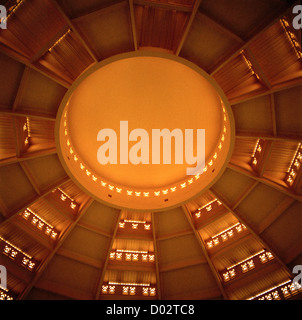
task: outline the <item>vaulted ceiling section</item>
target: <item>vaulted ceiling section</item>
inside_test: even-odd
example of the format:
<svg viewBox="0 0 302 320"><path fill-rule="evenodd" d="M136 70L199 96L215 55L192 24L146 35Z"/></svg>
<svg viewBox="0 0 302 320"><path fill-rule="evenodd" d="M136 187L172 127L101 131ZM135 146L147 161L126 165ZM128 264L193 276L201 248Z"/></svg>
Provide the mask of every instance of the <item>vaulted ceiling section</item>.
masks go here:
<svg viewBox="0 0 302 320"><path fill-rule="evenodd" d="M4 3L8 9L7 30L0 30L0 260L7 270L7 288L0 288L0 297L4 299L164 299L298 299L301 292L292 285L293 267L302 263L302 177L302 87L301 40L299 32L292 27L292 6L298 3L282 0L91 0L9 0ZM160 212L131 212L110 207L93 199L83 191L68 177L59 160L55 144L54 129L57 110L64 95L75 79L85 70L97 62L117 54L137 50L163 51L190 60L211 75L223 90L230 102L235 119L236 131L234 151L226 169L219 180L201 196L181 206Z"/></svg>

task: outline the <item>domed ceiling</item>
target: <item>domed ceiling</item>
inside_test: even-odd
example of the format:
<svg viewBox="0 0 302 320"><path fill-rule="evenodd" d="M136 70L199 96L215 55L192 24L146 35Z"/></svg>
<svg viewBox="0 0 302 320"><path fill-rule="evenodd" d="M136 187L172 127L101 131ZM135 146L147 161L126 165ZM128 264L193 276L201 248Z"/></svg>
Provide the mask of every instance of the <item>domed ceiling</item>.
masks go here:
<svg viewBox="0 0 302 320"><path fill-rule="evenodd" d="M7 28L0 31L0 263L7 270L7 284L0 286L0 298L28 300L55 299L119 300L124 299L164 300L183 299L199 300L300 299L302 290L293 285L293 267L302 264L302 178L302 74L301 33L292 27L294 2L282 0L128 0L9 0L3 2L7 9ZM156 171L142 172L120 165L112 169L96 173L90 152L90 134L85 128L114 127L122 114L129 117L129 131L140 126L147 128L164 128L165 123L172 128L207 128L212 135L206 144L211 146L202 174L183 178L183 167L158 166ZM199 100L211 98L208 94L200 96L193 76L179 72L185 65L212 84L221 97L203 115L198 106ZM97 105L102 95L121 103L115 106L106 100L106 107ZM95 76L98 69L102 74L89 83L89 75ZM123 64L115 72L113 61ZM219 149L226 153L220 163ZM207 116L203 124L195 120ZM109 75L105 66L113 66ZM134 85L128 86L128 76ZM96 94L90 94L94 85ZM93 106L98 120L94 119Z"/></svg>

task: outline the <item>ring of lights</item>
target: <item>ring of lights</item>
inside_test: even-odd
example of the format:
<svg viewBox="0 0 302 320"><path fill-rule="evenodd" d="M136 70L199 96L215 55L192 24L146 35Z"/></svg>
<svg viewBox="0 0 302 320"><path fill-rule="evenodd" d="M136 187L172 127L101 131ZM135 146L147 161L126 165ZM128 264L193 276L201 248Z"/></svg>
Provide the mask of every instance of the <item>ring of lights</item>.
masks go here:
<svg viewBox="0 0 302 320"><path fill-rule="evenodd" d="M227 164L232 152L234 141L234 122L231 109L223 92L213 79L209 75L194 64L184 59L166 53L148 52L133 52L115 56L93 65L78 78L69 89L62 101L57 115L55 132L58 154L62 164L66 171L73 180L77 184L93 197L114 207L145 211L150 210L155 211L177 206L199 195L212 185L221 175ZM212 87L219 98L219 110L213 111L220 115L214 125L217 137L215 143L211 145L210 152L206 152L205 167L201 173L191 176L184 176L180 179L177 170L174 182L173 177L169 177L168 183L146 185L142 186L131 183L131 176L127 177L127 170L117 167L121 177L125 171L126 178L119 181L115 176L112 180L105 176L107 172L96 169L87 156L92 148L85 149L85 141L81 141L81 132L88 131L79 126L79 132L75 133L77 127L75 123L76 113L79 108L72 98L78 94L79 89L86 86L92 76L119 62L127 61L134 62L138 58L145 58L157 61L172 63L172 68L186 68L206 82ZM82 107L82 113L78 112L77 117L87 118L87 112ZM92 115L88 127L93 120ZM162 176L166 175L163 169ZM134 114L131 119L136 119ZM118 111L114 116L118 117ZM95 154L95 150L91 153ZM129 177L129 185L127 182Z"/></svg>

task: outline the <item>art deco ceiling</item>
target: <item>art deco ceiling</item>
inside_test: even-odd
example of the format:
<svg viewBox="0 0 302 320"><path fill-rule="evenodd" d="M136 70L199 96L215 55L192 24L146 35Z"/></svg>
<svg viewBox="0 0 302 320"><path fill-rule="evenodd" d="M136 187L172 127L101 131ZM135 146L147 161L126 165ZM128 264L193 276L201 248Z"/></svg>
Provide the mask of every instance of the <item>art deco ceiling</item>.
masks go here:
<svg viewBox="0 0 302 320"><path fill-rule="evenodd" d="M300 35L292 26L292 6L286 0L215 0L131 0L127 1L95 0L36 0L12 1L4 1L8 9L7 30L0 30L0 253L0 264L7 268L7 289L0 288L1 298L32 299L268 299L300 298L299 291L292 286L293 267L302 263L301 229L302 225L301 145L302 137L302 76ZM136 50L163 51L191 61L211 75L223 90L231 105L235 121L235 144L232 156L223 174L213 186L197 198L185 204L158 212L135 212L117 209L95 200L78 187L63 169L58 157L54 136L54 125L61 100L75 79L90 66L111 56Z"/></svg>

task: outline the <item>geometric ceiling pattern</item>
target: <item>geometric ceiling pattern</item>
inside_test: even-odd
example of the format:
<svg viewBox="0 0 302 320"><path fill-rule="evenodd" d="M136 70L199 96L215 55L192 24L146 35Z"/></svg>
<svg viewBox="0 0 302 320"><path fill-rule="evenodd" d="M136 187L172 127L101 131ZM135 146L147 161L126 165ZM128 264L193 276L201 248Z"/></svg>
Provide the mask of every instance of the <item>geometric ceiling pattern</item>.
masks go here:
<svg viewBox="0 0 302 320"><path fill-rule="evenodd" d="M170 0L62 0L8 0L5 4L8 9L8 30L0 30L0 262L7 270L7 288L0 287L0 298L5 299L217 299L233 300L254 299L299 299L301 291L292 285L293 267L302 263L302 173L302 61L300 33L292 27L292 3L284 0ZM58 157L54 136L56 115L62 98L76 78L90 66L111 56L138 50L161 51L187 59L206 71L220 86L230 102L235 121L235 144L232 156L224 172L212 187L197 198L181 206L158 212L134 212L117 209L96 201L74 184L63 168Z"/></svg>

